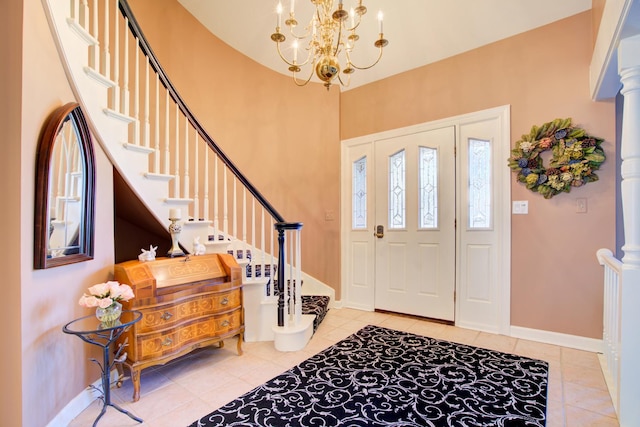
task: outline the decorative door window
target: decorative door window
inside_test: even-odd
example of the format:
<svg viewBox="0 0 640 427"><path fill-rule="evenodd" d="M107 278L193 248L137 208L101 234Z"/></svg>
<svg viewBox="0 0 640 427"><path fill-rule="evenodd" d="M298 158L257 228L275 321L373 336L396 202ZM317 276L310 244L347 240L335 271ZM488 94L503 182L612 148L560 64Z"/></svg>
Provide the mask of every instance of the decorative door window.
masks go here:
<svg viewBox="0 0 640 427"><path fill-rule="evenodd" d="M405 151L403 150L389 157L389 202L388 229L402 229L406 228L406 178L405 174L406 168Z"/></svg>
<svg viewBox="0 0 640 427"><path fill-rule="evenodd" d="M419 147L419 228L424 229L434 229L438 227L438 150L434 148L423 147Z"/></svg>
<svg viewBox="0 0 640 427"><path fill-rule="evenodd" d="M469 138L468 145L468 229L488 229L492 227L491 204L492 204L491 183L492 158L491 157L491 141L478 139Z"/></svg>
<svg viewBox="0 0 640 427"><path fill-rule="evenodd" d="M366 156L353 162L352 171L352 229L367 229L367 187L366 183L367 177L367 159Z"/></svg>

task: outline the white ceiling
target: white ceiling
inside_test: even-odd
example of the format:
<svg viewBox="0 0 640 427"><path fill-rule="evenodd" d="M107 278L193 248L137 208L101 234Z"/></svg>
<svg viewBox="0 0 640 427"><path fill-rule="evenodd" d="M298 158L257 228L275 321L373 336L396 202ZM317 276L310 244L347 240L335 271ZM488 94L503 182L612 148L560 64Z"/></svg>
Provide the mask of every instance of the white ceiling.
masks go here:
<svg viewBox="0 0 640 427"><path fill-rule="evenodd" d="M377 35L377 13L381 10L384 14L384 37L390 41L379 64L368 70L358 71L352 75L349 89L437 61L564 18L591 9L591 0L362 0L368 11L363 20L364 28L359 31L360 39L355 50L364 56L353 58L356 65L367 65L375 58L377 50L372 46ZM288 74L287 67L279 58L274 43L270 38L275 29L277 0L177 0L214 34L232 47L262 64L281 73ZM295 0L296 18L302 27L309 21L313 9L310 0ZM284 16L288 15L290 0L282 0ZM344 0L346 11L358 0Z"/></svg>

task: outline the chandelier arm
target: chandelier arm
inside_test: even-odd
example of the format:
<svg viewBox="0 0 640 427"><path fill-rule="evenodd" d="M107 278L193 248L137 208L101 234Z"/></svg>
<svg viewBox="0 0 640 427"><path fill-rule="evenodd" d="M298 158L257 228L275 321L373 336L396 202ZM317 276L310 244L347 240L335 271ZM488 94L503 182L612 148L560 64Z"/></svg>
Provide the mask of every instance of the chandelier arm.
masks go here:
<svg viewBox="0 0 640 427"><path fill-rule="evenodd" d="M295 84L300 87L307 85L310 81L313 75L313 67L310 71L310 73L307 79L301 83L300 83L296 77L296 72L292 72L292 76Z"/></svg>
<svg viewBox="0 0 640 427"><path fill-rule="evenodd" d="M335 48L333 54L335 56L337 56L339 51L340 51L340 45L343 44L342 41L342 31L343 27L341 23L340 22Z"/></svg>
<svg viewBox="0 0 640 427"><path fill-rule="evenodd" d="M345 87L349 87L350 83L350 80L351 74L347 74L347 82L345 83L342 79L341 75L339 73L338 75L338 79L340 83L341 86Z"/></svg>
<svg viewBox="0 0 640 427"><path fill-rule="evenodd" d="M295 65L293 63L288 61L284 56L281 51L279 42L276 42L277 47L277 51L279 55L283 62L284 62L288 65L291 66Z"/></svg>
<svg viewBox="0 0 640 427"><path fill-rule="evenodd" d="M280 43L276 42L277 47L277 51L279 55L283 62L290 66L298 66L298 67L307 65L309 62L311 58L311 51L308 52L307 57L305 61L301 63L294 63L287 60L282 53L280 47Z"/></svg>
<svg viewBox="0 0 640 427"><path fill-rule="evenodd" d="M288 26L289 28L289 32L291 36L298 40L303 40L310 36L312 30L307 29L307 30L306 34L302 35L299 35L295 34L292 26Z"/></svg>
<svg viewBox="0 0 640 427"><path fill-rule="evenodd" d="M347 60L349 65L358 70L366 70L371 68L377 64L380 60L382 56L383 52L383 47L379 47L379 54L377 59L371 64L367 66L361 67L356 65L352 62L351 61L349 55L347 55Z"/></svg>
<svg viewBox="0 0 640 427"><path fill-rule="evenodd" d="M361 15L358 15L358 21L353 27L349 28L345 28L345 30L349 32L354 31L358 29L361 23L362 17Z"/></svg>

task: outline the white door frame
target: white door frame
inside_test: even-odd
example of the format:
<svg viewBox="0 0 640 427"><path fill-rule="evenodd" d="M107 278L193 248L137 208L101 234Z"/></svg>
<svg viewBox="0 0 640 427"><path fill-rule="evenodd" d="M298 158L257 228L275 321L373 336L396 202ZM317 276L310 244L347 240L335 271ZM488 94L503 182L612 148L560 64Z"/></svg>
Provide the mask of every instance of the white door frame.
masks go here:
<svg viewBox="0 0 640 427"><path fill-rule="evenodd" d="M505 166L497 169L501 172L496 174L497 186L500 190L495 196L496 207L498 214L496 220L502 221L503 229L500 237L499 270L498 275L500 279L500 294L499 323L496 330L490 331L506 335L510 335L511 243L511 170L507 167L506 162L510 154L511 145L510 140L510 106L506 105L472 113L452 117L402 128L395 129L342 141L341 146L341 288L341 306L374 311L373 301L364 304L349 300L348 286L351 267L350 249L348 245L348 236L351 229L351 212L349 208L351 204L351 194L347 189L351 187L351 164L348 159L348 150L354 146L371 143L376 140L392 138L396 136L426 131L445 126L456 126L456 132L459 136L459 126L466 124L496 118L500 124L500 146L496 149L497 154L494 161L499 165L503 161ZM456 292L459 284L456 279Z"/></svg>

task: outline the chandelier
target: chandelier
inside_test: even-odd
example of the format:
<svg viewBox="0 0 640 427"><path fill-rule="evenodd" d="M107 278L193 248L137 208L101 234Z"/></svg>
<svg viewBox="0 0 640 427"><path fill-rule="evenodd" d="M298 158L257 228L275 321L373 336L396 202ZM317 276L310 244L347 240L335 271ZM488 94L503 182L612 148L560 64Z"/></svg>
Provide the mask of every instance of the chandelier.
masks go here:
<svg viewBox="0 0 640 427"><path fill-rule="evenodd" d="M360 38L357 33L363 16L367 11L362 0L358 0L358 5L348 12L344 9L343 0L339 0L334 11L334 0L310 0L315 7L315 11L308 24L300 33L296 32L298 25L295 15L295 0L290 0L290 7L289 16L284 22L293 40L291 60L287 59L281 50L281 44L287 39L281 31L282 21L282 2L277 3L277 25L271 39L276 43L279 56L289 67L296 85L303 86L310 82L314 72L328 90L336 77L341 85L345 87L349 85L351 75L357 70L363 70L371 68L381 60L383 48L389 43L383 36L383 17L382 12L378 12L378 19L379 37L372 43L379 50L377 59L369 65L363 66L352 63L351 57L355 44ZM302 80L298 80L298 75L306 65L310 65L308 76ZM302 61L298 60L298 50L301 46L306 52ZM340 75L341 70L345 77Z"/></svg>

